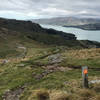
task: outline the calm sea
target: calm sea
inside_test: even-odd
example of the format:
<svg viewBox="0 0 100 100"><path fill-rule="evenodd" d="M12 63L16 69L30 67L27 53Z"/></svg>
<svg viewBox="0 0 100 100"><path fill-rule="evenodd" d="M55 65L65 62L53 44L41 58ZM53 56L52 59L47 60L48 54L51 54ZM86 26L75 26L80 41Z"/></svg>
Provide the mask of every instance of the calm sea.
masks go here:
<svg viewBox="0 0 100 100"><path fill-rule="evenodd" d="M82 40L88 40L99 41L100 43L100 31L92 31L84 30L76 28L69 27L65 27L53 25L45 25L41 24L42 27L47 28L51 28L61 31L69 33L72 33L76 35L77 39Z"/></svg>

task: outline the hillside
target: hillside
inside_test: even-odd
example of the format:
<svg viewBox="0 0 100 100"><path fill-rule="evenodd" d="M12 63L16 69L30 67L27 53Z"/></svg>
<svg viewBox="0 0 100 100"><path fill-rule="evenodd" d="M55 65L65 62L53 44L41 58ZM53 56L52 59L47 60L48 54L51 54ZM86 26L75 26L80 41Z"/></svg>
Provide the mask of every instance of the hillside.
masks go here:
<svg viewBox="0 0 100 100"><path fill-rule="evenodd" d="M71 26L67 25L69 26L65 25L64 27L72 27L79 28L85 30L100 30L100 23L95 23L93 24L89 24L81 25Z"/></svg>
<svg viewBox="0 0 100 100"><path fill-rule="evenodd" d="M90 18L83 18L69 17L56 17L58 18L44 19L38 19L34 20L34 19L31 21L41 24L43 24L56 25L68 27L73 27L80 28L86 30L100 30L100 26L99 28L100 24L100 19Z"/></svg>
<svg viewBox="0 0 100 100"><path fill-rule="evenodd" d="M33 44L32 43L36 42L37 44L46 45L61 46L65 46L71 48L69 47L74 48L87 48L96 47L100 47L100 43L92 41L78 41L74 34L61 32L62 31L58 31L51 29L46 29L42 28L39 24L33 23L30 21L25 21L13 20L5 19L1 18L0 21L0 49L1 47L0 51L0 55L1 57L5 57L8 53L8 55L12 54L12 51L14 55L18 55L21 51L22 52L24 51L22 50L23 51L17 50L17 48L23 46L21 47L26 46L24 47L28 46L28 47Z"/></svg>
<svg viewBox="0 0 100 100"><path fill-rule="evenodd" d="M49 100L63 100L68 98L68 100L99 100L100 98L100 82L99 84L100 76L100 66L99 68L100 62L100 49L88 49L74 50L70 50L66 48L58 47L54 47L40 46L36 46L34 42L34 46L29 47L27 53L25 57L23 59L23 56L17 57L16 56L12 58L12 57L6 58L7 62L3 58L0 64L0 100L47 100L49 99L40 99L43 98L50 98ZM90 89L82 89L82 85L81 70L81 66L83 66L86 65L89 67L89 82L91 82L91 84L89 84ZM92 83L92 81L98 80L98 83Z"/></svg>
<svg viewBox="0 0 100 100"><path fill-rule="evenodd" d="M100 43L98 42L86 40L77 40L77 38L72 34L54 30L52 29L46 29L42 28L39 24L33 23L29 21L22 21L16 20L2 19L1 17L0 22L0 100L99 100L100 98L100 83L93 84L92 81L96 81L95 80L99 81L100 79ZM85 65L89 66L89 89L83 89L82 86L81 67Z"/></svg>
<svg viewBox="0 0 100 100"><path fill-rule="evenodd" d="M76 40L76 39L75 35L68 33L67 34L63 32L61 32L51 29L47 30L49 29L43 29L39 24L33 23L30 21L22 21L14 20L0 19L0 27L2 28L6 28L7 30L19 32L20 33L20 37L21 36L35 40L39 42L42 42L46 44L66 44L67 40ZM9 36L9 35L10 34L6 35Z"/></svg>
<svg viewBox="0 0 100 100"><path fill-rule="evenodd" d="M99 47L100 45L98 42L88 41L87 42L81 41L81 42L77 40L76 36L74 34L70 33L66 33L61 31L57 31L53 29L46 29L42 28L39 24L33 23L30 21L24 21L16 20L2 19L1 17L0 22L0 39L1 43L4 43L4 41L8 43L9 45L10 41L24 41L28 43L28 41L34 40L34 41L48 45L66 45L68 47L87 47L93 45ZM10 38L12 39L9 39Z"/></svg>

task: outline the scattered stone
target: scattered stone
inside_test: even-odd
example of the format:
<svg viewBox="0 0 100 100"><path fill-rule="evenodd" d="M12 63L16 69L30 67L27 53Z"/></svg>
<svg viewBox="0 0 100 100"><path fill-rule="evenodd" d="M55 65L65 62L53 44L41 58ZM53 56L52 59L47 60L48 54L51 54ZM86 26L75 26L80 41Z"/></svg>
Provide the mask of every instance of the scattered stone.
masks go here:
<svg viewBox="0 0 100 100"><path fill-rule="evenodd" d="M34 72L33 71L32 76L35 76L37 74Z"/></svg>
<svg viewBox="0 0 100 100"><path fill-rule="evenodd" d="M51 64L59 63L64 59L61 58L61 54L57 53L59 54L56 54L48 56L49 62Z"/></svg>
<svg viewBox="0 0 100 100"><path fill-rule="evenodd" d="M10 61L6 59L4 60L3 60L2 64L5 64L9 62Z"/></svg>
<svg viewBox="0 0 100 100"><path fill-rule="evenodd" d="M36 79L39 80L48 75L49 74L54 72L54 70L46 70L40 74L35 76Z"/></svg>
<svg viewBox="0 0 100 100"><path fill-rule="evenodd" d="M23 67L26 65L24 64L20 64L17 66Z"/></svg>
<svg viewBox="0 0 100 100"><path fill-rule="evenodd" d="M39 80L43 78L44 76L41 74L38 75L37 76L36 74L35 79Z"/></svg>
<svg viewBox="0 0 100 100"><path fill-rule="evenodd" d="M54 65L49 65L51 66L46 66L46 69L49 70L55 70L57 67Z"/></svg>
<svg viewBox="0 0 100 100"><path fill-rule="evenodd" d="M70 84L67 80L66 82L65 80L64 85L69 84Z"/></svg>
<svg viewBox="0 0 100 100"><path fill-rule="evenodd" d="M45 71L38 75L33 76L35 77L35 79L39 80L51 73L58 71L66 72L64 71L68 70L72 70L71 69L64 67L52 66L48 66L44 67L45 69Z"/></svg>
<svg viewBox="0 0 100 100"><path fill-rule="evenodd" d="M91 84L100 83L100 80L92 80L88 83Z"/></svg>
<svg viewBox="0 0 100 100"><path fill-rule="evenodd" d="M66 67L65 67L57 67L58 70L63 72L68 71L73 69Z"/></svg>
<svg viewBox="0 0 100 100"><path fill-rule="evenodd" d="M19 88L13 91L14 90L7 90L3 96L2 95L3 100L19 100L20 95L23 93L24 89L24 87L20 87L22 88Z"/></svg>

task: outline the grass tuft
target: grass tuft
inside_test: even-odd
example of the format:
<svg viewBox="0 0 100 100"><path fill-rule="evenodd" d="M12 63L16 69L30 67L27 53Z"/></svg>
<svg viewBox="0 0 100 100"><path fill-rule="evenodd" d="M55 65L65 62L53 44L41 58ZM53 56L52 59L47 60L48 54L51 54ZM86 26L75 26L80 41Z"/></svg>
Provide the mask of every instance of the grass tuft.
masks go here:
<svg viewBox="0 0 100 100"><path fill-rule="evenodd" d="M37 93L37 99L40 100L49 100L49 95L48 91L44 90L39 90Z"/></svg>

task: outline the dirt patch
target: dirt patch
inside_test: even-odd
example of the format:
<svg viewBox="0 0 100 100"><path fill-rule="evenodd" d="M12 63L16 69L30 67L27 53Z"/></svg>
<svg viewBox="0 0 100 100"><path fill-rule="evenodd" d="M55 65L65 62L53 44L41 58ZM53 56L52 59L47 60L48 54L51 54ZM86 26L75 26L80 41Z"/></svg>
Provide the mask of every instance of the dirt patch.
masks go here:
<svg viewBox="0 0 100 100"><path fill-rule="evenodd" d="M3 99L4 100L19 100L20 95L23 93L25 87L20 87L22 88L19 88L15 90L9 90L4 94Z"/></svg>
<svg viewBox="0 0 100 100"><path fill-rule="evenodd" d="M68 71L73 69L66 67L60 67L56 65L51 65L49 66L41 66L46 70L40 74L36 75L35 76L36 79L39 80L48 75L49 74L54 73L52 72L61 71L63 72Z"/></svg>

